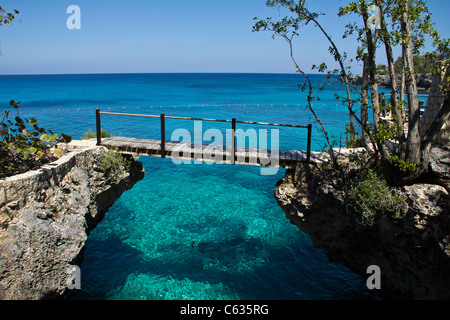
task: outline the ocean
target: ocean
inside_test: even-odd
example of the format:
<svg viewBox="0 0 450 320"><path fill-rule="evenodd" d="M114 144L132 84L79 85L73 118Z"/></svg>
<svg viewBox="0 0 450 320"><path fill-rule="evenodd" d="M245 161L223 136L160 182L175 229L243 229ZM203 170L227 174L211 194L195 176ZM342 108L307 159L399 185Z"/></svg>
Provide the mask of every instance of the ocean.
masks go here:
<svg viewBox="0 0 450 320"><path fill-rule="evenodd" d="M65 299L128 300L330 300L379 299L378 294L366 288L366 279L353 273L341 264L329 262L320 249L314 247L309 237L289 222L273 196L277 181L284 177L285 169L280 169L272 175L262 175L259 167L219 164L175 164L172 160L140 156L146 172L145 178L124 194L110 209L101 223L91 233L87 241L81 271L81 290L73 290L66 293ZM77 140L90 129L95 130L95 110L157 115L162 114L177 116L264 122L299 125L316 124L306 105L306 94L297 87L303 80L297 74L94 74L90 75L34 75L0 76L0 101L4 109L8 109L10 100L20 101L20 116L37 118L40 125L59 133L67 133ZM314 102L315 110L339 146L345 146L345 125L348 121L348 111L334 95L344 93L344 88L336 82L318 93L320 100ZM159 139L159 119L102 115L102 129L114 135ZM279 127L280 149L306 149L306 129ZM166 129L168 136L177 129L194 130L193 121L167 120ZM313 129L312 150L321 150L325 143L320 131ZM231 124L202 122L203 130L216 129L225 132ZM325 82L323 75L310 75L315 86ZM238 125L243 129L261 129L250 125Z"/></svg>

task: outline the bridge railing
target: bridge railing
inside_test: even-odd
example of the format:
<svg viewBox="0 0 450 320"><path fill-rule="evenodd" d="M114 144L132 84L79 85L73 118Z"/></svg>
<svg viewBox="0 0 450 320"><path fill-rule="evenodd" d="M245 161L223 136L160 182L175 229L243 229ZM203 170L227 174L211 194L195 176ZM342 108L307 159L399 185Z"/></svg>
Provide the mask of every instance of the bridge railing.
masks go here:
<svg viewBox="0 0 450 320"><path fill-rule="evenodd" d="M102 145L101 130L101 114L108 115L130 116L135 117L160 118L161 126L161 157L166 158L165 149L165 127L166 119L179 119L184 120L205 121L216 122L231 123L232 127L232 135L231 139L232 143L232 165L235 161L236 149L236 137L235 133L237 124L248 124L270 126L286 127L307 129L307 162L310 162L311 154L312 124L305 125L295 125L271 123L244 121L240 121L234 118L230 120L226 120L202 118L172 116L167 116L164 114L156 115L134 114L127 113L105 112L100 111L100 109L96 109L96 123L97 145Z"/></svg>

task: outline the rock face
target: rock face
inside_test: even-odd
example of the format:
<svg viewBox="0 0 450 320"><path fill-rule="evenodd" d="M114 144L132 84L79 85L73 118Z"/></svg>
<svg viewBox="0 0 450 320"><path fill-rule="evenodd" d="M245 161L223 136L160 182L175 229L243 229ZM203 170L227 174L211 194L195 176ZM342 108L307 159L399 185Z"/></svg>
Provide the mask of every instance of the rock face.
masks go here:
<svg viewBox="0 0 450 320"><path fill-rule="evenodd" d="M129 157L130 164L129 168L123 167L119 173L103 169L101 163L103 148L95 146L95 142L89 141L79 142L75 141L66 147L67 154L56 162L46 165L41 169L12 177L0 181L0 299L38 299L53 298L62 295L74 277L72 265L79 265L83 249L89 232L103 218L105 213L121 194L143 178L144 174L142 164Z"/></svg>
<svg viewBox="0 0 450 320"><path fill-rule="evenodd" d="M450 195L444 187L433 184L419 184L403 187L402 192L407 197L408 211L405 217L397 219L386 215L378 214L372 225L362 224L360 215L347 206L346 195L349 180L355 173L351 168L338 172L321 171L317 166L305 164L294 170L288 171L283 179L279 181L274 195L289 220L310 236L315 246L323 249L329 260L342 263L354 272L368 278L367 268L373 264L381 268L381 290L388 298L415 299L450 299Z"/></svg>

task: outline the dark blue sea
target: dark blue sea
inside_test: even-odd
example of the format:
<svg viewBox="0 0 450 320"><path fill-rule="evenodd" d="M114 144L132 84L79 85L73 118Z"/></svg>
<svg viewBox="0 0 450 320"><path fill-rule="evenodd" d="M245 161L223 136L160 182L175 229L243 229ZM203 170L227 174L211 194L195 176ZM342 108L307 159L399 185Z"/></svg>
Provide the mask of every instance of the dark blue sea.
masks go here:
<svg viewBox="0 0 450 320"><path fill-rule="evenodd" d="M146 173L145 178L124 194L113 206L87 240L81 271L81 290L69 292L66 299L182 300L227 299L263 300L328 300L377 299L377 294L367 289L366 280L339 264L329 262L320 249L314 247L309 237L288 221L273 195L277 181L284 176L285 170L281 169L273 175L261 175L260 167L217 164L175 164L169 159L141 157ZM306 95L298 87L304 80L295 74L100 74L96 75L56 75L0 76L0 101L3 108L10 108L9 100L21 101L20 116L37 118L40 124L58 133L63 132L78 140L89 129L95 130L95 108L103 111L225 119L303 125L316 123L306 107ZM336 82L319 93L320 100L314 102L315 110L339 145L345 146L345 125L348 121L348 111L334 95L344 93L342 86ZM160 139L159 119L126 117L103 115L102 128L115 135ZM306 149L306 129L279 127L280 149ZM167 120L167 133L183 128L193 133L193 121ZM321 150L325 143L320 131L313 129L313 150ZM203 130L213 128L225 131L230 125L225 123L203 123ZM312 75L314 86L325 83L324 76ZM245 131L253 126L241 125Z"/></svg>

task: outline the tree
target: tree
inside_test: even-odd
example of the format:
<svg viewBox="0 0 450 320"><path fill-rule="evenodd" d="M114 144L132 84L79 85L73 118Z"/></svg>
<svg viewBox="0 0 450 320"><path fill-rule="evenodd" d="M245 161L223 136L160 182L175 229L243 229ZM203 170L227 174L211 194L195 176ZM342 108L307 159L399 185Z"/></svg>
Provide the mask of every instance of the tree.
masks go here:
<svg viewBox="0 0 450 320"><path fill-rule="evenodd" d="M421 159L420 146L420 134L419 130L420 112L416 79L414 74L413 41L410 5L410 0L402 0L398 2L402 12L401 25L402 37L403 35L402 48L405 53L406 88L408 100L408 131L405 161L415 165L419 164Z"/></svg>
<svg viewBox="0 0 450 320"><path fill-rule="evenodd" d="M388 73L390 77L392 85L391 101L392 103L392 110L394 113L397 126L397 138L401 144L404 142L405 138L403 127L404 126L403 119L402 104L399 99L399 89L394 64L394 60L392 44L398 42L391 35L388 31L387 24L385 17L389 10L391 3L389 3L385 6L384 11L380 11L380 23L381 35L386 51L386 56L388 63ZM380 9L382 5L381 0L375 2Z"/></svg>
<svg viewBox="0 0 450 320"><path fill-rule="evenodd" d="M314 116L316 121L319 125L323 133L328 145L329 151L333 164L338 164L333 149L333 145L327 132L324 125L313 109L312 104L317 98L314 96L312 84L308 76L298 64L294 56L293 45L293 41L294 37L299 35L297 32L303 22L306 24L317 17L317 14L313 14L308 11L303 9L300 5L298 7L294 7L292 1L287 1L281 0L279 1L267 1L267 6L273 6L276 4L281 4L285 6L290 10L297 13L298 17L290 18L284 18L277 22L272 22L270 18L258 21L253 28L253 31L268 30L274 32L273 37L276 35L281 36L288 43L290 51L290 56L296 68L296 72L302 74L305 78L307 82L303 85L302 89L305 90L307 83L308 89L308 93L307 98L308 108Z"/></svg>
<svg viewBox="0 0 450 320"><path fill-rule="evenodd" d="M363 27L358 27L353 24L348 26L348 34L358 31L358 40L362 44L358 53L360 59L366 61L363 73L363 83L362 92L368 89L364 87L365 73L369 72L374 118L374 131L380 144L382 160L387 165L394 159L394 165L411 168L419 168L426 156L421 147L422 140L419 128L420 112L416 79L416 74L424 69L418 62L424 61L431 61L439 55L444 58L448 52L448 39L441 39L438 33L433 27L431 20L431 15L426 5L426 1L418 0L361 0L351 3L340 9L340 15L355 13L361 16L363 23ZM379 123L376 113L378 113L377 90L374 77L381 69L376 67L374 63L378 39L380 39L385 48L389 74L392 84L391 105L396 125L391 128L394 130L386 130L385 123ZM377 13L379 22L378 29L373 31L368 28L368 23L367 9L374 4L378 9ZM424 44L426 34L432 39L438 50L435 54L425 54L424 58L418 59L420 51ZM395 138L399 144L397 151L392 153L386 153L384 148L385 140ZM404 136L403 111L403 105L407 105L407 114L408 136L407 141ZM402 57L395 62L393 56L393 48L398 45L402 47ZM361 99L363 106L367 100L367 95L363 94ZM400 87L397 79L398 73L403 77ZM405 90L407 94L407 101L403 100ZM425 168L411 171L423 172ZM417 176L410 171L409 176ZM440 123L436 117L436 124ZM394 133L390 137L389 132Z"/></svg>
<svg viewBox="0 0 450 320"><path fill-rule="evenodd" d="M319 18L322 14L311 12L307 9L306 0L295 1L291 0L278 0L276 1L267 1L267 5L286 8L293 14L274 23L271 18L257 21L253 31L268 30L273 31L275 35L284 37L289 43L291 56L298 72L304 74L293 57L293 38L299 35L301 27L311 23L320 30L330 45L329 51L339 66L339 70L329 71L324 63L315 68L322 72L327 71L328 75L337 74L347 90L347 97L343 99L347 105L351 118L356 120L361 127L364 144L368 152L372 153L387 168L397 168L402 176L402 181L409 181L427 170L419 165L424 164L424 150L429 147L431 139L436 136L436 132L420 133L419 125L420 115L416 78L419 61L431 61L439 56L449 58L449 39L441 39L438 32L434 29L430 13L424 0L359 0L350 2L339 10L339 16L357 14L362 20L347 25L347 30L343 37L346 38L356 33L359 44L356 59L363 62L362 84L358 89L360 93L361 119L357 117L353 109L354 102L350 95L349 68L345 66L346 54L341 54L330 35L320 24ZM381 72L388 73L393 85L389 108L393 112L395 123L390 123L381 119L381 113L377 76ZM433 41L437 52L425 55L422 60L417 59L428 35ZM382 67L376 64L377 49L384 46L388 66ZM435 119L437 125L448 119L448 107L444 107L441 113ZM401 60L394 61L393 53L396 46L401 46L402 52ZM374 5L377 9L377 28L374 27L370 12ZM404 123L403 112L407 104L407 139L404 134ZM372 126L368 122L368 114L369 102L372 108L373 120ZM397 149L388 148L388 140L397 140L398 145ZM330 150L332 146L324 127L322 125ZM312 87L307 101L311 110ZM399 73L402 77L401 84L397 80ZM404 101L405 90L408 100Z"/></svg>
<svg viewBox="0 0 450 320"><path fill-rule="evenodd" d="M384 75L388 74L388 67L386 65L382 64L378 64L376 67L376 73L379 74Z"/></svg>
<svg viewBox="0 0 450 320"><path fill-rule="evenodd" d="M331 158L336 166L337 164L333 149L334 144L330 140L329 135L323 124L317 116L312 107L311 102L318 98L312 95L313 90L309 79L306 74L300 67L294 58L293 47L293 41L294 37L299 36L299 29L303 26L313 23L321 32L330 45L329 50L334 59L339 64L339 69L328 71L325 63L322 63L318 66L314 65L312 68L322 72L327 71L327 78L330 79L332 75L338 74L340 81L345 85L346 91L346 96L342 102L347 105L350 117L350 132L354 132L353 123L353 118L360 124L364 132L369 136L371 141L375 142L366 124L361 122L353 109L353 100L351 95L350 80L348 70L345 65L347 55L341 53L329 33L323 27L318 19L320 14L309 11L306 5L306 0L301 0L297 2L290 0L270 0L266 2L267 6L275 6L287 8L293 15L292 17L285 17L274 23L270 17L265 20L260 20L253 26L253 31L257 31L268 30L273 32L273 37L280 36L288 42L290 49L290 55L295 65L297 72L302 74L307 80L309 90L308 99L308 107L314 115L322 130L327 142Z"/></svg>
<svg viewBox="0 0 450 320"><path fill-rule="evenodd" d="M0 6L0 26L4 26L2 25L9 26L15 19L15 14L19 14L19 12L18 10L14 10L14 14L12 13L9 13L4 9ZM1 49L0 51L0 56L1 54Z"/></svg>

